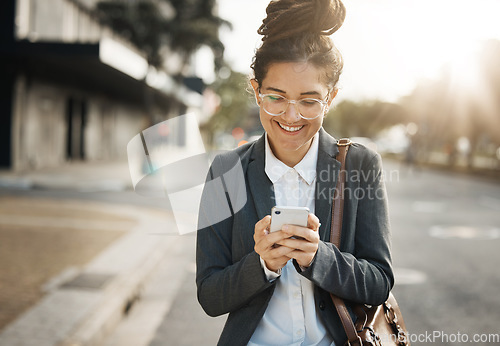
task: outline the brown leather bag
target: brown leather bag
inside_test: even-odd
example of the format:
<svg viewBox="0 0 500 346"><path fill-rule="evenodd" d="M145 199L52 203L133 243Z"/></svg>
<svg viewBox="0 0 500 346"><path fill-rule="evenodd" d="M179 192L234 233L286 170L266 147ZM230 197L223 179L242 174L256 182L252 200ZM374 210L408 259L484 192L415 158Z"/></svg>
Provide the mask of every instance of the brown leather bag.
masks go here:
<svg viewBox="0 0 500 346"><path fill-rule="evenodd" d="M351 304L353 311L357 318L354 324L343 299L331 294L332 300L336 308L348 338L346 345L370 345L375 346L398 345L402 346L406 345L410 345L407 330L398 305L394 297L391 292L389 297L385 303L378 306L371 306L364 304ZM339 152L338 159L341 164L340 173L337 183L332 208L332 218L330 240L338 249L340 246L344 201L344 190L346 178L345 162L348 150L351 143L350 139L340 139L338 142Z"/></svg>

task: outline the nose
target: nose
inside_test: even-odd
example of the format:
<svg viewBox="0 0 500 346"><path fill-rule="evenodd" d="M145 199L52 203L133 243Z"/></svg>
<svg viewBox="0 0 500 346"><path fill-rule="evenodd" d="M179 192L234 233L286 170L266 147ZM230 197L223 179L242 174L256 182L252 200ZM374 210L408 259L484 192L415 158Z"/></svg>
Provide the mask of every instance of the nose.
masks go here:
<svg viewBox="0 0 500 346"><path fill-rule="evenodd" d="M294 102L289 102L289 103L286 110L281 116L281 118L289 124L295 123L301 119L300 115L298 111L297 104Z"/></svg>

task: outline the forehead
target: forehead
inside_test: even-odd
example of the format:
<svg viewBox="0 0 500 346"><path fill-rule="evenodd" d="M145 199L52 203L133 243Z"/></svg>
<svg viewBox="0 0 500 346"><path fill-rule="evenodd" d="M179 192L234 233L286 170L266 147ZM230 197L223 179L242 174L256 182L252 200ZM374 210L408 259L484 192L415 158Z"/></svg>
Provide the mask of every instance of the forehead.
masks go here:
<svg viewBox="0 0 500 346"><path fill-rule="evenodd" d="M327 85L322 82L324 72L319 68L310 63L304 62L282 62L271 64L267 71L266 76L262 82L262 88L276 88L284 91L288 93L298 93L314 91L321 93L328 89Z"/></svg>

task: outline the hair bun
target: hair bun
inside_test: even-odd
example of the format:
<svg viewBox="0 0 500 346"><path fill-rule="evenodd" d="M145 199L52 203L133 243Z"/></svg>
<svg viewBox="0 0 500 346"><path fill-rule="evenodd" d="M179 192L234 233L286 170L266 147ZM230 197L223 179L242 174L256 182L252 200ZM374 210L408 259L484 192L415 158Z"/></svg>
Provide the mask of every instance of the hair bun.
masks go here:
<svg viewBox="0 0 500 346"><path fill-rule="evenodd" d="M268 42L291 37L306 33L320 35L330 35L337 31L342 25L344 21L346 12L345 8L341 0L273 0L269 4L266 10L267 15L257 33L264 35L263 40Z"/></svg>

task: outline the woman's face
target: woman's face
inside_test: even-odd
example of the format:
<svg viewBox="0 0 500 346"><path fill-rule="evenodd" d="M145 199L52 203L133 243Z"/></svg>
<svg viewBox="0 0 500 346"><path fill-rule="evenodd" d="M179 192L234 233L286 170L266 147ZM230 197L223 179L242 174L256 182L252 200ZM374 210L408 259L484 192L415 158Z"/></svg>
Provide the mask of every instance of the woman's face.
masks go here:
<svg viewBox="0 0 500 346"><path fill-rule="evenodd" d="M276 94L281 95L291 100L299 100L305 98L313 98L328 101L328 106L324 108L326 112L336 94L336 90L329 93L328 86L321 82L322 71L311 64L302 62L283 62L271 64L263 81L260 90L256 80L251 81L258 102L260 106L260 120L268 136L271 148L275 156L290 167L296 165L306 154L310 146L313 137L322 126L324 113L314 119L310 120L301 118L293 104L289 104L286 112L278 116L272 116L265 112L258 94Z"/></svg>

